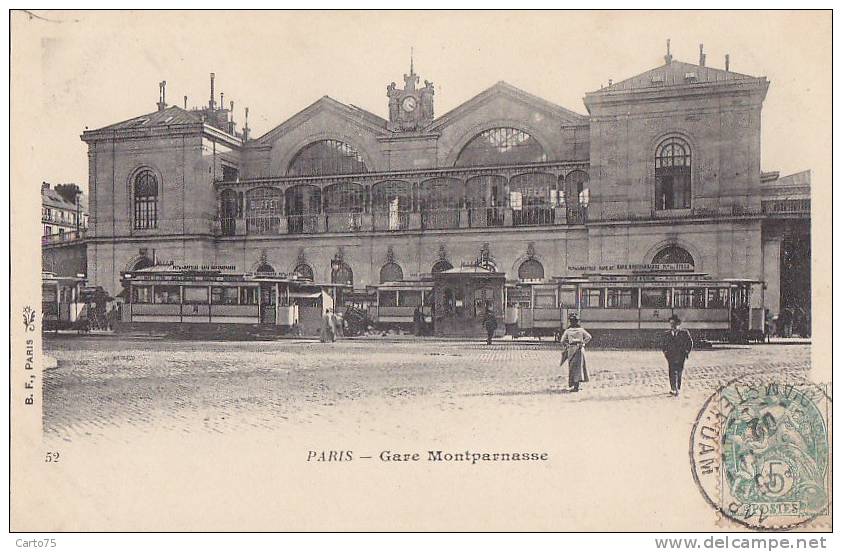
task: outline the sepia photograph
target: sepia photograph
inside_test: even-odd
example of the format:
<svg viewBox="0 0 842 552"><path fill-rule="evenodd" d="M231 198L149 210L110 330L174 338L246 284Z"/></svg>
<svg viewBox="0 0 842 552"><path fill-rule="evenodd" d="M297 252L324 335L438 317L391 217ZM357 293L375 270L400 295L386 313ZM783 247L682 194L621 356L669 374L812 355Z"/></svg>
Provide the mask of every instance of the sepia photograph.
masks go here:
<svg viewBox="0 0 842 552"><path fill-rule="evenodd" d="M828 11L303 11L10 10L10 350L10 532L487 532L700 533L697 543L643 541L651 549L703 548L704 536L759 531L793 548L814 548L803 535L832 532L831 186L832 182L832 13Z"/></svg>

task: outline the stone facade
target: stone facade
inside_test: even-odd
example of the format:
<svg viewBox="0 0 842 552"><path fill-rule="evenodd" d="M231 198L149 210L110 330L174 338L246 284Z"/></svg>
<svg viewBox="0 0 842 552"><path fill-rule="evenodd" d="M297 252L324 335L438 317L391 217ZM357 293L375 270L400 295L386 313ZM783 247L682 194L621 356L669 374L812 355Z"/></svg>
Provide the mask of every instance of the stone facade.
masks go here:
<svg viewBox="0 0 842 552"><path fill-rule="evenodd" d="M210 102L206 109L189 111L159 102L159 111L81 135L89 148L90 227L87 243L89 280L114 294L120 291L120 273L151 262L197 265L234 265L242 272L252 271L263 259L278 272L292 272L305 263L319 282L332 280L331 262L339 259L352 270L355 289L378 284L382 266L390 260L400 265L405 279L430 273L434 264L444 259L454 266L475 259L486 246L498 270L515 280L521 263L530 258L541 262L546 277L569 275L574 266L649 263L666 247L677 246L691 255L696 270L718 277L742 277L768 281L771 290L779 290L780 238L767 230L775 216L764 209L760 161L761 107L769 84L765 79L668 59L664 65L585 95L586 117L501 82L438 118L433 118L434 83L419 84L413 68L404 78L404 89L387 86L390 120L325 96L260 138L250 139ZM683 204L664 209L655 157L667 139L686 147L689 185ZM138 221L137 182L141 173L157 183L154 223ZM787 213L785 217L809 219L809 207ZM673 183L668 194L681 195Z"/></svg>

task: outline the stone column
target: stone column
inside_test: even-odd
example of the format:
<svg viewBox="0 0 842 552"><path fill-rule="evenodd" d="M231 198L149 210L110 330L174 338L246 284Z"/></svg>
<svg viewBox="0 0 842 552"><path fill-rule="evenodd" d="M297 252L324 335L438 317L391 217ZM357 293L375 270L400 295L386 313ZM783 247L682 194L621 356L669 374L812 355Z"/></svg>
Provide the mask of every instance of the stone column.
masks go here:
<svg viewBox="0 0 842 552"><path fill-rule="evenodd" d="M781 289L780 285L781 255L783 238L778 236L773 237L764 237L762 241L763 277L766 286L765 293L765 303L770 312L773 316L780 313L780 297Z"/></svg>

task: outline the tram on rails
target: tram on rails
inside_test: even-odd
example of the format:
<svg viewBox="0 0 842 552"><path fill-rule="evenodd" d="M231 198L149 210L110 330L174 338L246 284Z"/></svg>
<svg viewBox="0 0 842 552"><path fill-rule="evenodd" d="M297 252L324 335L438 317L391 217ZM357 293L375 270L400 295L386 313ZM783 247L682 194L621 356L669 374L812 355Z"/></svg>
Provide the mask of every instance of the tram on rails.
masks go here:
<svg viewBox="0 0 842 552"><path fill-rule="evenodd" d="M50 272L42 272L42 331L52 331L67 330L88 331L92 329L106 329L107 325L106 307L108 302L113 299L100 287L86 286L86 279L83 275L71 276L60 276Z"/></svg>
<svg viewBox="0 0 842 552"><path fill-rule="evenodd" d="M339 284L324 284L281 273L237 273L215 268L206 269L184 268L171 265L158 265L122 274L122 282L127 300L123 308L119 331L151 331L181 337L198 338L247 339L290 334L306 336L319 335L324 313L342 303L342 296L351 286Z"/></svg>
<svg viewBox="0 0 842 552"><path fill-rule="evenodd" d="M705 273L670 272L614 273L592 273L571 277L556 277L551 281L511 283L506 288L506 332L513 336L559 336L571 311L578 312L582 325L594 336L594 346L654 346L658 338L668 327L668 319L674 314L681 318L684 326L698 340L728 342L745 342L763 339L764 319L762 282L749 279L714 279Z"/></svg>

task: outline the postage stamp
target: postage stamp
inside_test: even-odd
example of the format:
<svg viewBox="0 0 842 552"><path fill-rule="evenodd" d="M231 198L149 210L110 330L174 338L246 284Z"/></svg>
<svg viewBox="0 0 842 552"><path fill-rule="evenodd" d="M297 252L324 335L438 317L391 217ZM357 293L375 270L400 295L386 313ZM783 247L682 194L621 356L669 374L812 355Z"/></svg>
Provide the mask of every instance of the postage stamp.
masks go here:
<svg viewBox="0 0 842 552"><path fill-rule="evenodd" d="M830 471L831 459L831 398L827 389L803 380L778 381L760 376L735 379L720 388L704 403L693 427L690 442L690 459L694 479L705 499L729 520L755 530L785 530L813 523L829 514L831 501Z"/></svg>

